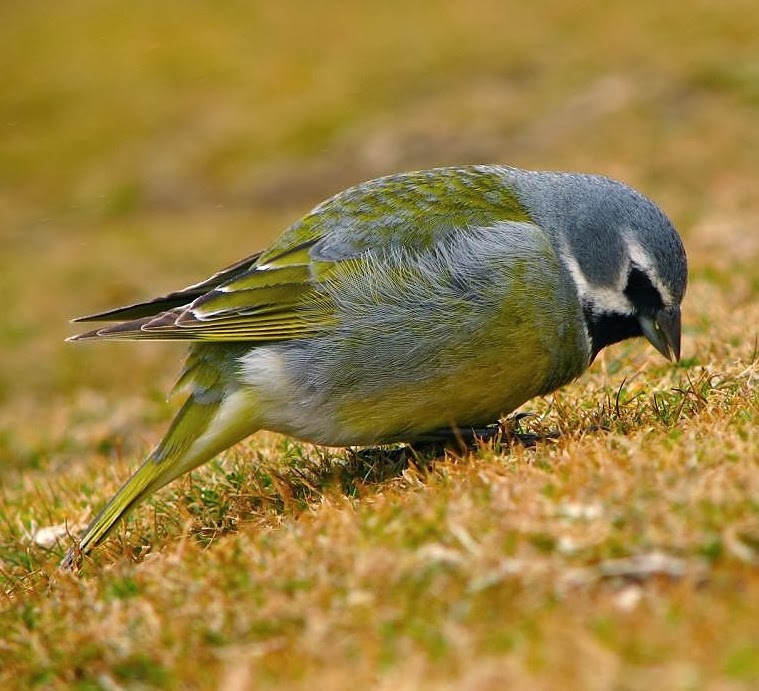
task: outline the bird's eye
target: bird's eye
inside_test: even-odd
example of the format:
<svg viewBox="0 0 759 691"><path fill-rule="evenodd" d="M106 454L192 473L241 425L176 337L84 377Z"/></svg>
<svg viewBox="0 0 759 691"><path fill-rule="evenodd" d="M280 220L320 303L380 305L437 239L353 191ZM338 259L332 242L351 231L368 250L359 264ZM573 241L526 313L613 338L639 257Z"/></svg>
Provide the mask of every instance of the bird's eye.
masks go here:
<svg viewBox="0 0 759 691"><path fill-rule="evenodd" d="M647 274L638 268L633 266L630 271L624 293L639 312L649 313L653 313L663 308L663 301L659 292L653 284Z"/></svg>

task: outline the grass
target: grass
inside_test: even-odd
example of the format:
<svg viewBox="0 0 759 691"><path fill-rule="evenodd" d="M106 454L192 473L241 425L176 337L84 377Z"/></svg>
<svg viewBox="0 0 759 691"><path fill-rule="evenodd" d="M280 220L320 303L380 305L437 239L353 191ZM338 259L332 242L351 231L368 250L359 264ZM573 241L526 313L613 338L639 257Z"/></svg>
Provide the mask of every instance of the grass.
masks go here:
<svg viewBox="0 0 759 691"><path fill-rule="evenodd" d="M741 689L759 685L759 305L755 29L759 14L752 3L585 3L469 3L229 3L212 11L199 3L121 4L76 0L57 10L38 2L8 3L0 34L6 88L0 92L0 268L4 309L0 319L0 687L306 688L424 688ZM173 413L163 398L178 370L182 349L167 345L63 345L69 317L183 286L261 247L315 202L352 182L390 171L467 161L598 171L627 180L660 202L682 231L692 269L684 310L684 361L672 367L641 342L610 347L584 377L547 399L530 401L518 429L544 439L529 449L507 437L462 455L420 456L399 449L364 452L316 448L263 432L150 499L74 576L55 569L70 537L113 492L155 443Z"/></svg>

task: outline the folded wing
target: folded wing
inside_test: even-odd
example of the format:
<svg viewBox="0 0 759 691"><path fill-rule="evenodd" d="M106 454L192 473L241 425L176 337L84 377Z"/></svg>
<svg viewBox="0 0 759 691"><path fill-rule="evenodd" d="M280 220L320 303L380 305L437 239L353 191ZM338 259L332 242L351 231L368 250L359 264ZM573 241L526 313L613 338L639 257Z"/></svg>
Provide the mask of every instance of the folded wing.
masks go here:
<svg viewBox="0 0 759 691"><path fill-rule="evenodd" d="M265 251L253 255L192 286L149 301L80 318L74 321L114 321L118 322L73 337L69 340L105 339L272 342L306 337L337 322L337 306L324 288L336 265L347 260L361 264L398 249L421 252L443 245L464 228L487 226L497 221L526 221L530 220L497 168L471 166L389 176L357 185L324 202L290 228Z"/></svg>

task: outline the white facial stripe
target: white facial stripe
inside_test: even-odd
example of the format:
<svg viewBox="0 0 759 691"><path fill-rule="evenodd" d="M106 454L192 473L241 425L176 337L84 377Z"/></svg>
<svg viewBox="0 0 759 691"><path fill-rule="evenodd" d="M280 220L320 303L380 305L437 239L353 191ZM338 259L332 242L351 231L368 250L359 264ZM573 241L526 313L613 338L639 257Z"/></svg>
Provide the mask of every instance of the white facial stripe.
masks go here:
<svg viewBox="0 0 759 691"><path fill-rule="evenodd" d="M562 237L562 257L574 282L582 303L593 305L593 312L600 313L631 314L634 310L633 305L625 295L624 290L629 266L623 266L623 270L617 279L615 286L602 286L590 283L580 267L579 263L572 253L567 241Z"/></svg>
<svg viewBox="0 0 759 691"><path fill-rule="evenodd" d="M629 233L624 233L623 236L631 262L644 272L659 293L665 305L671 305L673 301L672 295L661 280L656 270L654 263L645 251Z"/></svg>

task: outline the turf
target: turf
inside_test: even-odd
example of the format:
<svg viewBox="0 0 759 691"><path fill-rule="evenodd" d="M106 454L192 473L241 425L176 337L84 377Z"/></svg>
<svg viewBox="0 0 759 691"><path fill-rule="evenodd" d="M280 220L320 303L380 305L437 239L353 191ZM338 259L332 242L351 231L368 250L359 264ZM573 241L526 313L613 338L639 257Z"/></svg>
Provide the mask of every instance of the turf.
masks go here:
<svg viewBox="0 0 759 691"><path fill-rule="evenodd" d="M335 2L121 3L78 0L56 6L35 1L5 3L0 30L0 277L3 303L0 324L0 688L7 688L644 689L749 689L759 684L759 201L756 192L759 63L755 48L759 11L751 2L565 2ZM160 438L176 406L163 400L179 368L183 348L159 344L64 345L69 318L185 286L262 247L316 202L351 183L388 172L467 162L498 162L527 167L601 172L625 180L659 201L683 234L692 270L684 308L683 361L673 367L642 342L610 347L585 376L555 395L529 403L515 430L538 439L528 447L508 436L461 455L319 449L263 432L163 491L137 511L75 576L55 568L71 538Z"/></svg>

